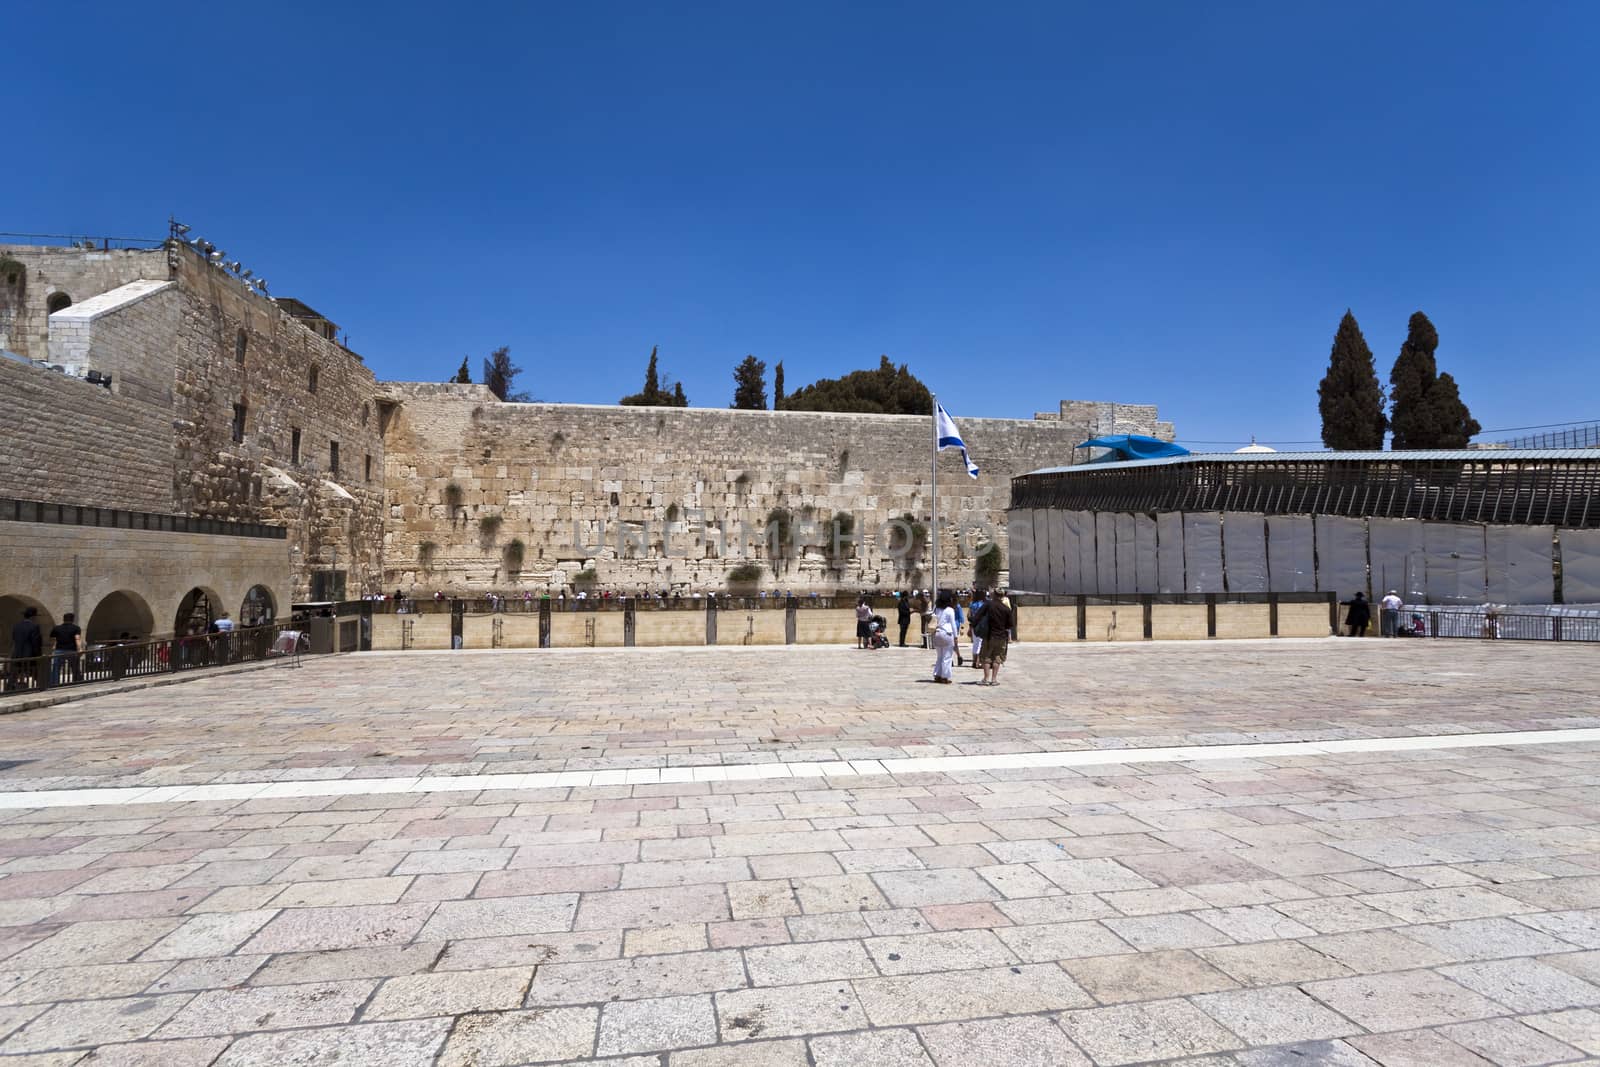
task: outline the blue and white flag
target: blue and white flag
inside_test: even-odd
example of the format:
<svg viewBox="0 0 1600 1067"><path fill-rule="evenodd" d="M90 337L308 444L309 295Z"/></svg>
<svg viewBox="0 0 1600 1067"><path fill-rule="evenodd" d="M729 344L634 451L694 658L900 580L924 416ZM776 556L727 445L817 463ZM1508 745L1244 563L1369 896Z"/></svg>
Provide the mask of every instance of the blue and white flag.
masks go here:
<svg viewBox="0 0 1600 1067"><path fill-rule="evenodd" d="M936 436L938 449L956 448L960 450L969 475L974 478L978 478L979 468L971 459L966 446L960 435L955 423L940 403L936 403Z"/></svg>

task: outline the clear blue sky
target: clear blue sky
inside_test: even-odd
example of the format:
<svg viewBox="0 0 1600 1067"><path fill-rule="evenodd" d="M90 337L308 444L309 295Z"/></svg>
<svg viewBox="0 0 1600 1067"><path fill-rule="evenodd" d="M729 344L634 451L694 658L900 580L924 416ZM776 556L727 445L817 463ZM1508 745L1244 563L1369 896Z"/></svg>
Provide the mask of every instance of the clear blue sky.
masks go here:
<svg viewBox="0 0 1600 1067"><path fill-rule="evenodd" d="M1315 393L1341 313L1354 309L1386 379L1412 310L1425 309L1442 335L1439 358L1486 429L1600 416L1595 370L1600 321L1599 7L1592 4L791 4L502 4L499 9L399 4L221 3L163 5L16 3L8 13L2 230L162 236L169 212L340 324L381 377L438 380L506 343L538 399L607 403L638 388L651 345L696 405L727 406L733 365L748 352L785 365L790 387L890 358L909 364L959 416L1025 416L1064 397L1158 403L1188 441L1302 441L1320 436Z"/></svg>

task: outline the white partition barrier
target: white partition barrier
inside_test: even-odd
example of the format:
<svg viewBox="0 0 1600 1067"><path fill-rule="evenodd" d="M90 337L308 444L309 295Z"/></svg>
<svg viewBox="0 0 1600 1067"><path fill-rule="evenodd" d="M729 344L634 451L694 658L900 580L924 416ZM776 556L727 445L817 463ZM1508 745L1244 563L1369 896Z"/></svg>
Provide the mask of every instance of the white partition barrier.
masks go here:
<svg viewBox="0 0 1600 1067"><path fill-rule="evenodd" d="M1258 513L1224 512L1223 517L1223 548L1227 591L1234 593L1263 593L1269 591L1264 517Z"/></svg>
<svg viewBox="0 0 1600 1067"><path fill-rule="evenodd" d="M1314 526L1310 516L1268 516L1267 524L1268 588L1275 592L1310 592L1316 589L1316 560Z"/></svg>
<svg viewBox="0 0 1600 1067"><path fill-rule="evenodd" d="M1553 561L1555 530L1554 526L1489 526L1485 528L1488 602L1497 604L1552 603L1554 599Z"/></svg>
<svg viewBox="0 0 1600 1067"><path fill-rule="evenodd" d="M1425 571L1424 584L1428 602L1432 604L1459 604L1480 605L1486 601L1486 568L1484 527L1476 524L1423 523Z"/></svg>
<svg viewBox="0 0 1600 1067"><path fill-rule="evenodd" d="M1150 515L1139 513L1134 516L1134 531L1136 584L1135 591L1141 594L1153 594L1159 592L1157 557L1157 521Z"/></svg>
<svg viewBox="0 0 1600 1067"><path fill-rule="evenodd" d="M1389 590L1396 590L1406 603L1421 603L1426 601L1426 577L1423 523L1418 520L1369 519L1368 524L1370 589L1371 599L1377 600Z"/></svg>
<svg viewBox="0 0 1600 1067"><path fill-rule="evenodd" d="M1580 530L1563 530L1559 533L1561 554L1563 601L1569 604L1600 604L1600 529Z"/></svg>
<svg viewBox="0 0 1600 1067"><path fill-rule="evenodd" d="M1183 531L1183 515L1175 512L1164 512L1156 515L1157 547L1157 592L1165 594L1179 594L1186 590Z"/></svg>
<svg viewBox="0 0 1600 1067"><path fill-rule="evenodd" d="M1191 593L1225 593L1222 553L1222 518L1220 513L1208 512L1184 513L1184 546L1187 583L1186 590Z"/></svg>

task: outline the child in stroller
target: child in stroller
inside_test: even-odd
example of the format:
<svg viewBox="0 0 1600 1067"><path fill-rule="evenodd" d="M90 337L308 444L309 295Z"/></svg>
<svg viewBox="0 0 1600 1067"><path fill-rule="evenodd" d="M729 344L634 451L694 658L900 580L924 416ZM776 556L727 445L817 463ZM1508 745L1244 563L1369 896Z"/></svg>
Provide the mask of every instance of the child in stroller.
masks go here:
<svg viewBox="0 0 1600 1067"><path fill-rule="evenodd" d="M869 636L868 649L874 649L887 648L890 643L886 635L887 621L883 615L873 614L868 621Z"/></svg>

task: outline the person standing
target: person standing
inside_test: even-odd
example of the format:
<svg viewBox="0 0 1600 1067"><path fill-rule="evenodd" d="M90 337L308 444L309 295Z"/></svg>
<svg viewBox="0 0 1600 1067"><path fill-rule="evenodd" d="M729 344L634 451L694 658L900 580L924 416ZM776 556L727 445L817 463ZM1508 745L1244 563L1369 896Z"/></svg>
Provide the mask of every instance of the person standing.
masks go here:
<svg viewBox="0 0 1600 1067"><path fill-rule="evenodd" d="M25 608L21 619L14 624L11 632L10 673L10 687L15 690L27 688L40 679L39 658L42 653L43 634L36 620L37 608L30 606Z"/></svg>
<svg viewBox="0 0 1600 1067"><path fill-rule="evenodd" d="M1350 637L1364 636L1370 623L1370 605L1362 592L1356 592L1350 601L1344 602L1348 607L1345 623Z"/></svg>
<svg viewBox="0 0 1600 1067"><path fill-rule="evenodd" d="M979 589L974 591L968 615L968 627L971 640L971 653L972 665L975 669L981 667L979 660L983 639L979 632L979 626L986 603L986 595L984 590Z"/></svg>
<svg viewBox="0 0 1600 1067"><path fill-rule="evenodd" d="M899 629L899 647L906 648L906 639L911 617L911 594L908 590L897 595L897 621Z"/></svg>
<svg viewBox="0 0 1600 1067"><path fill-rule="evenodd" d="M941 592L938 596L930 635L936 655L934 671L934 682L941 684L952 684L952 667L957 636L953 599L950 594Z"/></svg>
<svg viewBox="0 0 1600 1067"><path fill-rule="evenodd" d="M1395 590L1391 590L1381 599L1380 622L1380 636L1385 637L1398 637L1400 614L1404 603Z"/></svg>
<svg viewBox="0 0 1600 1067"><path fill-rule="evenodd" d="M870 630L871 610L866 596L860 596L855 610L856 624L856 635L858 642L858 649L867 649L871 634Z"/></svg>
<svg viewBox="0 0 1600 1067"><path fill-rule="evenodd" d="M998 685L998 673L1006 658L1011 631L1014 624L1014 614L1010 600L1002 591L998 591L986 602L982 620L983 637L981 655L976 657L982 674L979 684L991 686Z"/></svg>
<svg viewBox="0 0 1600 1067"><path fill-rule="evenodd" d="M964 665L960 650L961 644L961 633L965 623L965 615L962 607L959 593L951 594L951 605L955 616L954 645L955 666L960 667Z"/></svg>
<svg viewBox="0 0 1600 1067"><path fill-rule="evenodd" d="M926 591L917 590L912 602L912 609L918 618L921 643L922 648L929 648L928 632L931 615L930 605Z"/></svg>
<svg viewBox="0 0 1600 1067"><path fill-rule="evenodd" d="M53 651L51 669L51 686L59 685L64 666L74 682L82 682L82 671L80 655L83 649L82 631L75 622L75 613L64 613L63 622L51 629L50 636L53 642Z"/></svg>

